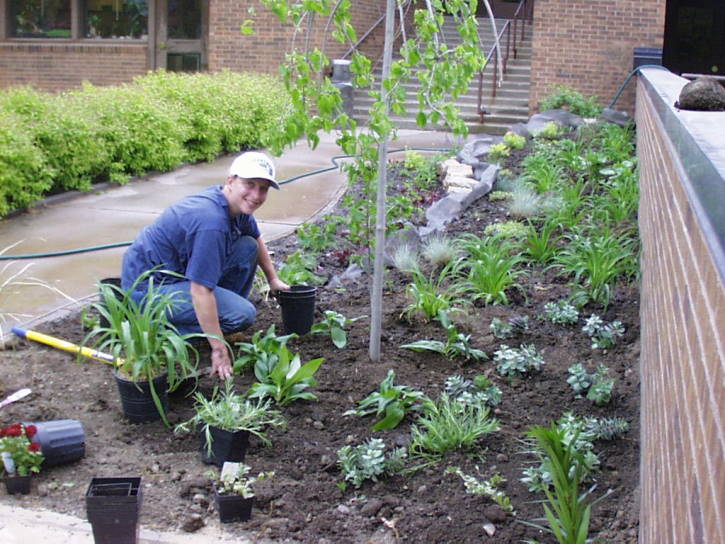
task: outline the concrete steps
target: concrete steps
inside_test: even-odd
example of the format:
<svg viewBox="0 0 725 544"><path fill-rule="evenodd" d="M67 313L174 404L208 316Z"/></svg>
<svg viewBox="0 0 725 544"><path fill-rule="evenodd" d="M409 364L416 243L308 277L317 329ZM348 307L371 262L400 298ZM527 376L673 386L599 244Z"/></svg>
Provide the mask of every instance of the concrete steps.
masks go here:
<svg viewBox="0 0 725 544"><path fill-rule="evenodd" d="M482 124L477 110L478 96L478 77L474 78L468 92L457 97L456 104L471 133L487 132L493 134L501 134L507 131L511 125L520 122L526 122L528 115L531 60L531 29L527 26L527 38L519 48L515 60L511 51L503 84L496 88L496 97L492 96L494 76L492 59L484 73L482 91L482 103L486 113ZM407 116L391 116L397 127L405 129L419 129L415 122L417 111L417 93L420 87L415 79L403 85L405 91ZM355 89L353 114L358 122L365 124L368 118L367 113L373 101L366 89ZM479 19L479 32L484 50L488 53L493 45L493 34L488 19ZM446 20L442 33L445 43L451 48L461 43L452 20ZM374 72L376 79L373 89L378 90L381 70L379 66ZM428 126L425 130L440 130L442 126ZM497 19L497 27L500 31L505 21Z"/></svg>

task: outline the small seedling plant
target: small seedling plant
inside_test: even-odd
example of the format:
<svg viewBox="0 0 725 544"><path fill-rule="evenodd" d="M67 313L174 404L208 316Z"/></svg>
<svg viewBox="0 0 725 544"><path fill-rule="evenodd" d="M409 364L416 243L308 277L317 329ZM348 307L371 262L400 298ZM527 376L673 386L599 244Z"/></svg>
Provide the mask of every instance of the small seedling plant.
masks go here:
<svg viewBox="0 0 725 544"><path fill-rule="evenodd" d="M529 330L529 316L514 316L508 320L508 323L504 323L500 318L494 317L491 322L489 329L496 338L505 339L510 337L516 334L520 334Z"/></svg>
<svg viewBox="0 0 725 544"><path fill-rule="evenodd" d="M579 313L575 306L564 300L560 300L555 302L549 302L544 305L542 318L552 322L552 323L566 325L573 325L577 323L579 315Z"/></svg>
<svg viewBox="0 0 725 544"><path fill-rule="evenodd" d="M492 500L505 512L515 515L510 499L499 487L506 483L506 479L498 473L493 474L488 480L479 480L474 476L466 474L458 467L454 466L450 466L444 471L448 474L456 474L462 479L467 492L473 494L487 496Z"/></svg>
<svg viewBox="0 0 725 544"><path fill-rule="evenodd" d="M341 488L345 488L348 481L356 488L360 488L366 480L378 481L379 478L399 471L403 468L407 455L404 448L395 448L386 456L386 447L384 441L378 438L371 438L365 443L355 446L345 445L337 451L338 461L343 477Z"/></svg>
<svg viewBox="0 0 725 544"><path fill-rule="evenodd" d="M619 320L615 320L610 323L605 323L598 314L592 314L587 320L582 330L586 334L592 339L592 349L608 349L614 346L618 338L622 337L625 331L623 324Z"/></svg>
<svg viewBox="0 0 725 544"><path fill-rule="evenodd" d="M479 349L473 348L470 344L470 335L466 335L458 331L445 311L440 311L437 319L443 326L447 334L447 339L445 343L440 341L432 340L421 340L402 345L401 348L408 349L415 351L432 351L440 354L450 360L458 359L459 358L465 361L475 361L488 358L485 352Z"/></svg>
<svg viewBox="0 0 725 544"><path fill-rule="evenodd" d="M522 377L532 372L539 371L544 363L543 359L533 344L525 345L520 345L519 349L514 348L510 348L503 343L494 354L493 360L497 365L497 370L502 376L510 378L518 377Z"/></svg>
<svg viewBox="0 0 725 544"><path fill-rule="evenodd" d="M347 336L345 329L358 320L366 316L354 318L348 318L340 313L329 310L324 311L324 319L311 327L311 334L328 334L336 347L340 349L344 348L347 344Z"/></svg>
<svg viewBox="0 0 725 544"><path fill-rule="evenodd" d="M268 361L258 361L255 365L255 375L259 381L253 384L248 391L249 398L272 398L279 406L284 406L298 400L318 400L315 394L305 390L318 384L313 376L324 362L324 358L317 358L302 364L299 354L294 354L285 346L281 346L277 353L277 359L273 367L267 366Z"/></svg>
<svg viewBox="0 0 725 544"><path fill-rule="evenodd" d="M395 428L404 418L407 413L411 411L419 410L421 402L425 397L424 393L403 385L393 385L395 374L394 369L389 369L386 378L380 383L380 390L372 393L360 401L357 409L347 411L344 415L350 415L365 416L373 414L380 420L373 425L373 430L387 430Z"/></svg>
<svg viewBox="0 0 725 544"><path fill-rule="evenodd" d="M483 404L490 407L494 407L501 403L502 397L501 389L490 381L486 376L482 375L475 376L473 380L467 379L460 375L454 375L446 379L444 390L452 399L465 404Z"/></svg>
<svg viewBox="0 0 725 544"><path fill-rule="evenodd" d="M222 495L239 495L245 498L251 498L255 496L253 485L257 482L271 478L276 474L272 471L268 472L261 472L254 476L248 476L251 471L251 467L243 463L225 462L222 467L221 472L215 484L218 493ZM216 478L216 474L213 469L207 473L211 478Z"/></svg>
<svg viewBox="0 0 725 544"><path fill-rule="evenodd" d="M412 276L412 281L408 286L406 291L412 302L401 311L401 317L411 322L418 318L426 322L436 318L442 310L449 313L468 303L462 298L466 290L465 286L455 282L455 278L459 261L454 261L443 267L440 271L434 272L429 276L420 271L415 271Z"/></svg>

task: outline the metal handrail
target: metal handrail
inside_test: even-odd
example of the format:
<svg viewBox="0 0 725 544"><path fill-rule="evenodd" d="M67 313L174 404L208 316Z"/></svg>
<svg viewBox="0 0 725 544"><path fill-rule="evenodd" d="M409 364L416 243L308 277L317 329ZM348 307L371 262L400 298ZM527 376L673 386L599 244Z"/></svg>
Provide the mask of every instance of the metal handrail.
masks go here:
<svg viewBox="0 0 725 544"><path fill-rule="evenodd" d="M354 52L362 42L366 40L369 35L385 20L385 13L379 17L363 35L352 45L348 49L340 58L344 60ZM402 9L407 10L411 4L411 0L407 0L405 3L398 6L398 10L401 15L401 22L400 20L401 27L404 27Z"/></svg>
<svg viewBox="0 0 725 544"><path fill-rule="evenodd" d="M484 115L487 113L483 105L483 76L490 63L491 56L493 58L492 98L496 98L497 87L503 83L503 76L506 72L510 52L513 48L513 57L518 59L518 47L526 38L526 23L531 24L533 17L533 0L521 0L519 3L512 19L507 21L498 35L497 39L486 57L486 66L479 73L479 79L477 101L477 110L479 114L480 123L484 124ZM501 55L498 50L505 34L506 41L505 54ZM501 77L497 80L499 57L502 57ZM511 43L513 33L513 46Z"/></svg>

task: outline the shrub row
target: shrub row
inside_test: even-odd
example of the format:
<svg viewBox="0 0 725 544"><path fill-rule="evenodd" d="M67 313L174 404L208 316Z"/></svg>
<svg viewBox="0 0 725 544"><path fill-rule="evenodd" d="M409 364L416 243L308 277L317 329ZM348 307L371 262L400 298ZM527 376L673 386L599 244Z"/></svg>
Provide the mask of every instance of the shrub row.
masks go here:
<svg viewBox="0 0 725 544"><path fill-rule="evenodd" d="M242 74L225 71L214 74L194 74L154 72L121 86L99 87L87 84L81 89L58 94L43 93L28 87L16 87L0 90L0 218L11 211L31 205L48 194L70 190L88 191L94 182L108 180L124 184L131 177L154 171L168 171L183 163L214 159L219 153L266 146L271 134L281 129L288 106L288 98L282 84L273 76Z"/></svg>

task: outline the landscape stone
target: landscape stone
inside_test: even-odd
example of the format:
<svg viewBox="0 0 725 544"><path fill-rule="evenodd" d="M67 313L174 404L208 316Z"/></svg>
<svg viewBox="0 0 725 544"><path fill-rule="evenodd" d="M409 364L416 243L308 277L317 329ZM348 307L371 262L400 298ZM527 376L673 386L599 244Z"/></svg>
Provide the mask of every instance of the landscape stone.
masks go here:
<svg viewBox="0 0 725 544"><path fill-rule="evenodd" d="M725 111L725 89L715 78L701 77L686 84L681 90L678 101L674 104L676 108L687 110L704 111Z"/></svg>
<svg viewBox="0 0 725 544"><path fill-rule="evenodd" d="M566 126L576 128L584 124L584 120L579 116L563 109L552 109L533 115L526 124L526 128L531 135L535 136L545 128L548 123L553 122L560 126Z"/></svg>

